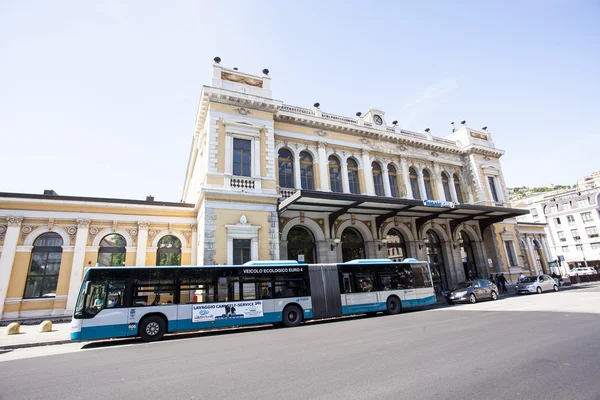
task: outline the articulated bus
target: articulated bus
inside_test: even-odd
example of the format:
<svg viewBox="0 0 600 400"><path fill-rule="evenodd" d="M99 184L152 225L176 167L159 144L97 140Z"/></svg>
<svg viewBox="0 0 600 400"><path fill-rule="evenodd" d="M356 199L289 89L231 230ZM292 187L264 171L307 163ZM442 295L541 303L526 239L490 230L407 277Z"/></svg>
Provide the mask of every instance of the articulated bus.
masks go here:
<svg viewBox="0 0 600 400"><path fill-rule="evenodd" d="M93 267L86 270L74 312L70 334L71 340L86 340L138 336L145 341L159 340L167 333L248 325L280 323L288 327L298 326L302 321L366 313L398 314L404 308L425 306L436 302L430 269L427 263L412 259L396 262L386 259L357 260L340 264L305 264L294 261L259 261L233 266L129 267Z"/></svg>

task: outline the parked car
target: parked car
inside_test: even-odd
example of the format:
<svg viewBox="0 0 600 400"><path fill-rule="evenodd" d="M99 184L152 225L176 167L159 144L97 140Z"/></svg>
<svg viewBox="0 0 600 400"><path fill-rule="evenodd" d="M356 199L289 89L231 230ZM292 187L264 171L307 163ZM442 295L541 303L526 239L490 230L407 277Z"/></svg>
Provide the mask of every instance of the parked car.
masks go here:
<svg viewBox="0 0 600 400"><path fill-rule="evenodd" d="M542 275L537 275L526 277L519 281L516 289L518 294L527 293L537 293L539 294L545 291L553 291L557 292L559 290L556 282L551 276L544 274L540 274Z"/></svg>
<svg viewBox="0 0 600 400"><path fill-rule="evenodd" d="M461 282L449 292L445 296L448 304L467 302L472 304L477 302L478 300L487 299L496 300L499 292L497 286L488 280L478 279L479 280Z"/></svg>
<svg viewBox="0 0 600 400"><path fill-rule="evenodd" d="M577 268L573 268L569 273L570 276L591 275L597 274L597 272L595 268L587 267L579 267Z"/></svg>

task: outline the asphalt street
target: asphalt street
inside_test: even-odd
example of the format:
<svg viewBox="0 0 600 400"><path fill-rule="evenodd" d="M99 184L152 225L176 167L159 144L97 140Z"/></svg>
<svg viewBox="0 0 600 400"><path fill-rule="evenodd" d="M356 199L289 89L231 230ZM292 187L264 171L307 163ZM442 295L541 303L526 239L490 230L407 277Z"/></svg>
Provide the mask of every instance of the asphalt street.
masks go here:
<svg viewBox="0 0 600 400"><path fill-rule="evenodd" d="M396 316L360 317L306 324L297 328L258 328L188 335L150 344L130 340L88 344L73 344L16 350L0 354L0 399L241 399L279 398L284 399L404 399L600 399L600 287L563 292L508 298L496 301L431 310L407 312Z"/></svg>

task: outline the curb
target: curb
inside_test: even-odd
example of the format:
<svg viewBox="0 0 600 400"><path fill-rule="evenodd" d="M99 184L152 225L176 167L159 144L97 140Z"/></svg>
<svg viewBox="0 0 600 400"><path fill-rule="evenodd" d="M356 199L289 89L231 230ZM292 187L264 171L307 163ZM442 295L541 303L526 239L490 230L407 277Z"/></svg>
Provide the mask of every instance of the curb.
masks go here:
<svg viewBox="0 0 600 400"><path fill-rule="evenodd" d="M26 343L11 345L6 345L0 346L0 351L4 351L25 348L40 347L52 345L58 345L70 343L75 343L86 342L84 341L79 341L67 339L65 340L59 340L43 342Z"/></svg>

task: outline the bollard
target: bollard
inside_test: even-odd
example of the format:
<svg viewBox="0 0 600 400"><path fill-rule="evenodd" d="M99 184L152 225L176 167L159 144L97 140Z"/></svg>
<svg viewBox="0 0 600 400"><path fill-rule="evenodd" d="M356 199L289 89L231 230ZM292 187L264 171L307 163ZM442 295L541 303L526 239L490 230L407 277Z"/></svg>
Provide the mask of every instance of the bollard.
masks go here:
<svg viewBox="0 0 600 400"><path fill-rule="evenodd" d="M39 332L43 333L52 331L52 322L47 320L41 323L39 327Z"/></svg>
<svg viewBox="0 0 600 400"><path fill-rule="evenodd" d="M20 332L20 324L13 322L8 325L6 329L6 335L12 335L19 334Z"/></svg>

